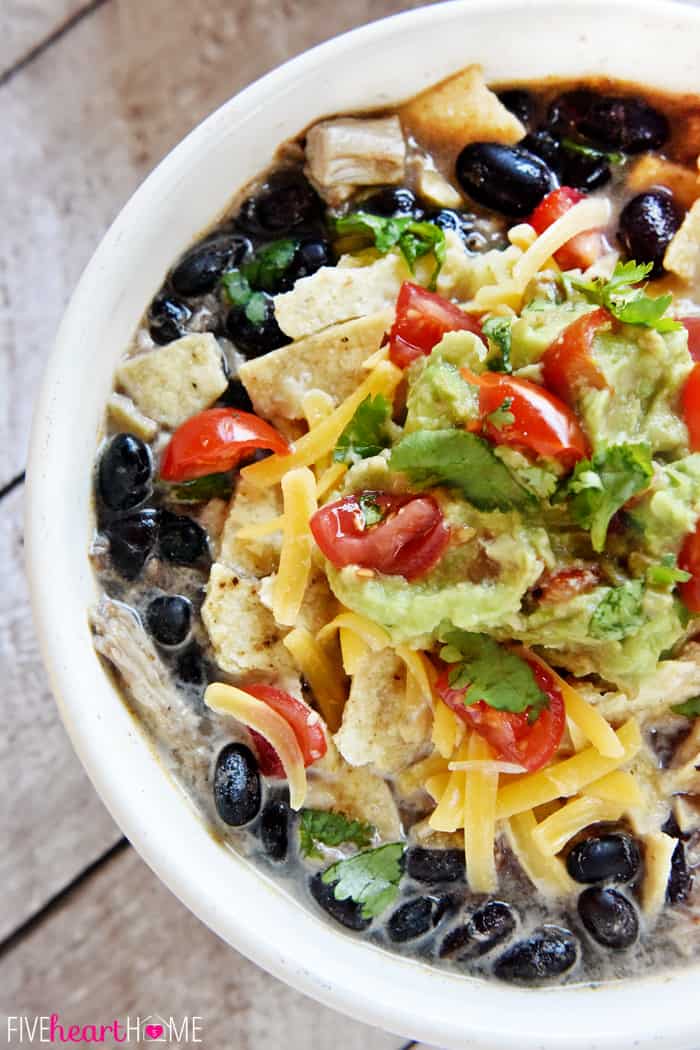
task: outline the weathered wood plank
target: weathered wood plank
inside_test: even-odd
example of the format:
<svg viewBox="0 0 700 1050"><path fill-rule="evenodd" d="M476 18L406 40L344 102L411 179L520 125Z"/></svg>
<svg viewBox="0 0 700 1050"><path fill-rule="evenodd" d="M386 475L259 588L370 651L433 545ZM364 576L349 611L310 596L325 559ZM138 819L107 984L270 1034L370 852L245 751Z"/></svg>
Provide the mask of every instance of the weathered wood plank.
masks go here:
<svg viewBox="0 0 700 1050"><path fill-rule="evenodd" d="M0 260L0 486L23 468L33 399L63 308L83 267L106 226L148 170L200 119L238 89L290 56L349 27L420 3L397 0L357 0L352 5L326 0L259 0L254 4L217 0L204 4L174 4L169 0L112 0L77 25L0 90L0 125L3 129L3 148L0 154L2 253Z"/></svg>
<svg viewBox="0 0 700 1050"><path fill-rule="evenodd" d="M72 750L47 686L39 660L22 569L21 487L0 502L0 563L3 567L3 585L0 589L0 663L4 683L0 696L0 723L4 727L0 739L0 825L3 829L3 848L0 852L0 941L9 934L121 836L95 793Z"/></svg>
<svg viewBox="0 0 700 1050"><path fill-rule="evenodd" d="M83 8L88 0L3 0L0 16L0 76L59 28L71 17Z"/></svg>
<svg viewBox="0 0 700 1050"><path fill-rule="evenodd" d="M133 1021L153 1014L168 1018L201 1017L201 1044L209 1048L232 1046L239 1050L327 1050L330 1046L350 1050L388 1050L402 1045L402 1040L344 1018L276 981L229 948L188 912L152 874L131 849L91 876L3 961L2 1009L8 1014L46 1015L56 1011L64 1022L81 1025Z"/></svg>

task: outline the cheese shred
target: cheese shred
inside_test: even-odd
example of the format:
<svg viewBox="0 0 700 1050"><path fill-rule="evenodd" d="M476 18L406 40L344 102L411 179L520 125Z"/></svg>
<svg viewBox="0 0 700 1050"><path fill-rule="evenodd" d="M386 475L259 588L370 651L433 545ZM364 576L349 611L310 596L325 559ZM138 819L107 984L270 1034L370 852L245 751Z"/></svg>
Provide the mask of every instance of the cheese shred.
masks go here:
<svg viewBox="0 0 700 1050"><path fill-rule="evenodd" d="M282 479L284 515L283 539L278 572L274 582L272 610L276 622L285 626L295 626L310 574L313 539L309 526L310 519L317 508L316 499L316 485L313 473L306 466L287 472Z"/></svg>

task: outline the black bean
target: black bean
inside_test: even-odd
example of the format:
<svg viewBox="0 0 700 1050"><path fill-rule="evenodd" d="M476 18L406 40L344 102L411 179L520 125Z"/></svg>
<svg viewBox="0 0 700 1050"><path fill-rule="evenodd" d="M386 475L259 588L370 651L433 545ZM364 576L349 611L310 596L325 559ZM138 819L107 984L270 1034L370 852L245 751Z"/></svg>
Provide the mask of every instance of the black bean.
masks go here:
<svg viewBox="0 0 700 1050"><path fill-rule="evenodd" d="M207 539L206 534L200 525L192 519L183 515L177 515L168 511L163 511L160 528L159 541L159 555L167 561L183 565L192 565L201 559L208 551Z"/></svg>
<svg viewBox="0 0 700 1050"><path fill-rule="evenodd" d="M450 882L465 878L465 858L463 850L453 849L429 849L421 847L412 847L405 852L405 866L407 874L417 881L430 884L442 882Z"/></svg>
<svg viewBox="0 0 700 1050"><path fill-rule="evenodd" d="M457 177L464 190L475 200L481 204L510 216L521 217L529 215L556 183L555 175L541 158L519 147L502 145L491 142L475 142L464 148L457 159Z"/></svg>
<svg viewBox="0 0 700 1050"><path fill-rule="evenodd" d="M639 263L653 263L652 276L658 276L663 273L663 259L668 245L681 224L681 216L670 193L664 190L650 190L636 196L629 201L621 212L619 222L619 238L628 257Z"/></svg>
<svg viewBox="0 0 700 1050"><path fill-rule="evenodd" d="M98 492L103 505L111 511L121 511L130 509L142 502L148 495L150 490L152 463L149 449L141 439L129 433L120 433L111 439L101 456L98 471Z"/></svg>
<svg viewBox="0 0 700 1050"><path fill-rule="evenodd" d="M261 840L264 851L271 860L282 861L286 859L288 848L290 807L283 799L276 799L267 803L262 812L260 827Z"/></svg>
<svg viewBox="0 0 700 1050"><path fill-rule="evenodd" d="M310 881L309 886L312 895L321 908L332 918L346 928L357 931L362 931L369 927L371 920L362 916L362 906L349 898L345 900L337 900L334 895L334 890L337 883L325 884L322 879L322 873L318 872Z"/></svg>
<svg viewBox="0 0 700 1050"><path fill-rule="evenodd" d="M151 636L160 644L167 646L176 646L182 644L190 631L192 610L191 604L187 598L181 595L162 595L155 598L150 602L146 611L146 619Z"/></svg>
<svg viewBox="0 0 700 1050"><path fill-rule="evenodd" d="M220 817L227 825L240 826L248 823L256 817L261 807L261 785L257 762L251 750L243 744L234 743L224 746L217 758L213 785L215 806Z"/></svg>
<svg viewBox="0 0 700 1050"><path fill-rule="evenodd" d="M182 652L178 653L176 661L176 675L184 684L199 685L203 684L206 678L206 674L200 646L195 642L191 642Z"/></svg>
<svg viewBox="0 0 700 1050"><path fill-rule="evenodd" d="M111 562L115 570L126 579L133 580L138 576L155 545L158 533L160 512L152 509L143 509L116 519L105 527L104 532L109 541Z"/></svg>
<svg viewBox="0 0 700 1050"><path fill-rule="evenodd" d="M593 92L587 89L574 89L557 96L549 105L547 113L547 126L559 136L565 137L579 131L580 126L597 97Z"/></svg>
<svg viewBox="0 0 700 1050"><path fill-rule="evenodd" d="M630 154L661 148L670 136L670 128L667 118L644 101L637 98L604 96L595 98L579 122L579 130L597 144L611 150L620 149Z"/></svg>
<svg viewBox="0 0 700 1050"><path fill-rule="evenodd" d="M314 274L320 267L332 265L332 255L330 246L328 242L319 238L304 240L300 245L285 276L289 287L298 279Z"/></svg>
<svg viewBox="0 0 700 1050"><path fill-rule="evenodd" d="M583 925L596 942L607 948L618 950L629 948L636 940L639 932L639 923L636 909L629 899L617 890L611 888L591 887L582 892L578 901L578 911Z"/></svg>
<svg viewBox="0 0 700 1050"><path fill-rule="evenodd" d="M684 846L682 842L678 841L671 860L671 869L667 889L667 899L670 904L678 904L687 900L693 885L693 875L688 869Z"/></svg>
<svg viewBox="0 0 700 1050"><path fill-rule="evenodd" d="M607 184L612 176L610 165L605 158L592 156L565 149L563 156L560 179L563 185L570 186L586 192L591 192Z"/></svg>
<svg viewBox="0 0 700 1050"><path fill-rule="evenodd" d="M372 194L357 204L357 209L373 214L388 217L411 215L419 217L423 214L417 203L415 195L410 189L403 187L387 187Z"/></svg>
<svg viewBox="0 0 700 1050"><path fill-rule="evenodd" d="M187 323L193 314L190 308L179 300L162 291L154 299L149 309L148 316L150 334L154 341L160 345L169 343L187 334Z"/></svg>
<svg viewBox="0 0 700 1050"><path fill-rule="evenodd" d="M458 234L469 251L482 251L487 245L486 237L476 228L475 217L471 212L459 212L455 210L445 208L426 215L426 219L444 230L451 230Z"/></svg>
<svg viewBox="0 0 700 1050"><path fill-rule="evenodd" d="M635 878L641 867L641 857L638 845L629 835L618 833L611 833L602 835L593 835L576 843L566 856L566 864L569 875L577 882L586 884L611 880L617 882L628 882Z"/></svg>
<svg viewBox="0 0 700 1050"><path fill-rule="evenodd" d="M547 129L539 129L530 133L518 143L519 147L540 157L549 167L553 171L558 173L562 162L563 150L561 141Z"/></svg>
<svg viewBox="0 0 700 1050"><path fill-rule="evenodd" d="M394 943L403 943L420 937L436 926L452 905L449 898L443 897L424 896L414 898L405 902L393 912L387 922L387 934Z"/></svg>
<svg viewBox="0 0 700 1050"><path fill-rule="evenodd" d="M219 402L225 406L235 408L243 411L250 412L254 411L251 399L243 383L239 379L235 378L230 380L227 388L221 396Z"/></svg>
<svg viewBox="0 0 700 1050"><path fill-rule="evenodd" d="M241 227L254 233L278 236L297 227L312 222L320 217L322 211L320 200L314 190L301 172L294 169L284 169L270 175L259 191L243 203L236 221Z"/></svg>
<svg viewBox="0 0 700 1050"><path fill-rule="evenodd" d="M224 270L238 266L252 254L252 244L248 238L238 235L234 235L226 237L209 238L186 253L170 274L170 281L175 292L186 297L201 295L214 290Z"/></svg>
<svg viewBox="0 0 700 1050"><path fill-rule="evenodd" d="M454 957L458 962L484 955L509 938L516 928L517 922L514 911L508 904L498 901L489 901L475 911L468 922L452 930L443 941L440 950L440 957Z"/></svg>
<svg viewBox="0 0 700 1050"><path fill-rule="evenodd" d="M498 97L502 104L527 127L531 125L535 112L535 101L531 93L522 89L507 89L497 93Z"/></svg>
<svg viewBox="0 0 700 1050"><path fill-rule="evenodd" d="M555 926L545 926L538 930L525 940L518 942L508 949L499 957L494 966L494 973L500 979L516 983L532 984L553 979L562 975L574 966L578 957L577 943L569 931Z"/></svg>
<svg viewBox="0 0 700 1050"><path fill-rule="evenodd" d="M274 314L274 307L271 297L263 292L257 294L262 297L258 301L262 308L261 319L253 322L244 308L234 307L229 310L226 320L226 330L229 337L240 351L249 359L255 358L292 342L280 329Z"/></svg>

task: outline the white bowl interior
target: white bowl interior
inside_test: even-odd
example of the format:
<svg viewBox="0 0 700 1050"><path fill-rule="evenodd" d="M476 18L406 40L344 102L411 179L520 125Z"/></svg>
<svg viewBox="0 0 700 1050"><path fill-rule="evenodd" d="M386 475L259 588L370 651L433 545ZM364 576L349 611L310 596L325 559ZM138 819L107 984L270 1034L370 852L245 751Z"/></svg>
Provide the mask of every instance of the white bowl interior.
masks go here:
<svg viewBox="0 0 700 1050"><path fill-rule="evenodd" d="M692 994L700 973L696 966L682 973L598 988L572 988L535 992L448 975L380 951L320 921L239 858L217 845L179 790L158 765L93 652L86 613L97 592L86 554L90 536L91 471L98 431L115 364L170 262L224 209L237 189L271 161L276 146L324 115L382 105L405 98L473 61L481 61L489 78L498 80L607 75L677 91L696 90L700 10L651 0L520 0L458 0L393 17L332 41L283 66L224 105L168 156L124 208L88 265L65 316L36 409L30 460L27 517L28 565L37 627L52 686L71 738L96 787L119 824L155 872L212 929L271 972L327 1004L373 1024L437 1045L480 1050L650 1047L662 1043L683 1050L697 1047Z"/></svg>

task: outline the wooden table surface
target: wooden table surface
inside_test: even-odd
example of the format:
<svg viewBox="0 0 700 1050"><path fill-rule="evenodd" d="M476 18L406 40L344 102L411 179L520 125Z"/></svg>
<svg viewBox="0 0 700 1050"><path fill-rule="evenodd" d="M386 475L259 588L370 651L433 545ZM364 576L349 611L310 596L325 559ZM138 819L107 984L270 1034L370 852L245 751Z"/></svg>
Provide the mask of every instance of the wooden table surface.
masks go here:
<svg viewBox="0 0 700 1050"><path fill-rule="evenodd" d="M205 0L0 0L0 218L0 565L0 662L4 683L0 698L3 733L0 742L0 823L4 845L0 853L0 1044L6 1040L6 1017L58 1014L75 1024L106 1023L115 1016L202 1016L205 1048L387 1050L415 1044L345 1019L286 987L228 947L198 921L159 882L124 839L99 800L72 751L47 688L33 633L22 566L23 474L32 407L43 366L68 296L101 235L140 181L185 133L230 95L283 60L352 26L416 5L395 0Z"/></svg>

